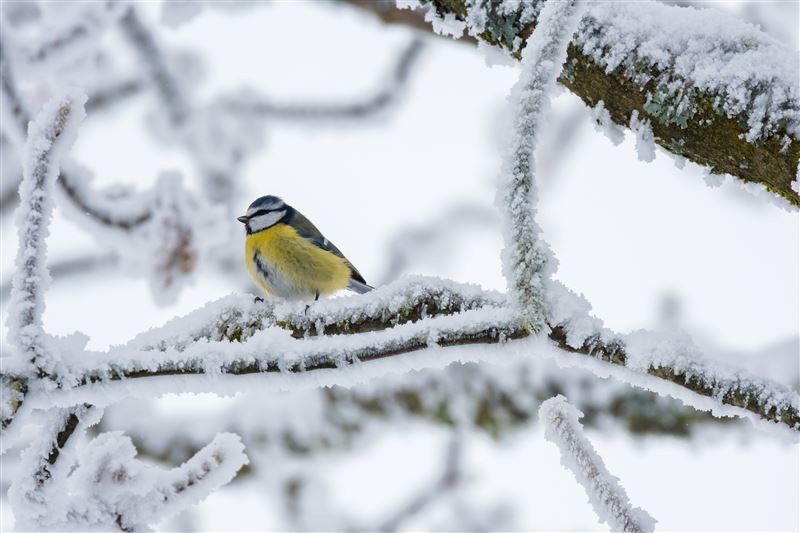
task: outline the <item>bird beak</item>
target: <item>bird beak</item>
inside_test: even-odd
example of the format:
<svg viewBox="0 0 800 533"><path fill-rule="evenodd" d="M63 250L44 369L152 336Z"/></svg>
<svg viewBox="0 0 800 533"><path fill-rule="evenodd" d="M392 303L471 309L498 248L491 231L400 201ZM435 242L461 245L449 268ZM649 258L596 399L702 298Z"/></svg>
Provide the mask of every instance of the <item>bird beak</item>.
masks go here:
<svg viewBox="0 0 800 533"><path fill-rule="evenodd" d="M237 220L242 223L247 223L247 222L249 219L249 217L245 216L240 216L236 218L238 219Z"/></svg>

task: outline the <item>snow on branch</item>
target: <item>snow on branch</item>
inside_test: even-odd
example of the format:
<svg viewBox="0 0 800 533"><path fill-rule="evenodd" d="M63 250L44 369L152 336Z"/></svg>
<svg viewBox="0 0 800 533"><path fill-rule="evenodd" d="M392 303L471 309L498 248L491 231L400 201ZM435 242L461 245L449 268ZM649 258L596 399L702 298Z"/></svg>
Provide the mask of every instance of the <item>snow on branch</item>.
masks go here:
<svg viewBox="0 0 800 533"><path fill-rule="evenodd" d="M50 513L44 525L48 527L60 527L112 528L124 531L138 531L156 523L204 499L218 488L230 482L241 468L249 462L239 437L228 433L218 434L210 443L179 467L169 470L145 463L135 458L137 453L130 439L118 432L100 434L80 451L77 467L66 482L64 488L70 499L61 513Z"/></svg>
<svg viewBox="0 0 800 533"><path fill-rule="evenodd" d="M800 206L800 194L791 188L800 161L800 89L796 54L775 41L761 30L714 9L699 9L666 5L653 1L633 2L592 2L569 49L568 61L558 81L592 108L602 101L614 123L627 129L634 111L651 122L655 142L664 149L709 168L714 173L731 175L742 181L758 183L795 206ZM544 0L495 2L464 0L420 0L418 11L388 9L380 2L340 1L371 12L388 23L398 23L424 29L448 28L467 32L466 41L478 41L481 47L497 47L516 59L538 23Z"/></svg>
<svg viewBox="0 0 800 533"><path fill-rule="evenodd" d="M98 421L96 410L84 405L80 405L71 408L51 409L44 417L43 425L36 438L22 453L21 464L9 491L9 498L13 507L18 527L33 527L50 516L53 511L53 497L58 495L58 485L67 476L66 460L60 460L71 437L76 433L82 433L85 429Z"/></svg>
<svg viewBox="0 0 800 533"><path fill-rule="evenodd" d="M16 215L20 245L18 249L9 310L9 341L14 345L30 360L40 376L54 374L59 366L59 356L53 353L42 327L42 316L44 309L44 292L49 282L49 273L46 267L46 239L53 208L52 193L62 159L77 135L77 126L85 116L83 107L87 97L76 90L69 90L50 100L29 127L25 156L23 160L23 178L20 188L20 203Z"/></svg>
<svg viewBox="0 0 800 533"><path fill-rule="evenodd" d="M526 329L537 332L545 328L544 280L550 276L546 266L552 255L547 246L540 238L541 230L535 220L537 195L534 177L533 152L539 127L549 106L549 99L557 77L566 58L567 46L584 10L581 1L549 1L540 14L540 23L523 52L521 76L512 91L513 111L513 131L508 155L503 167L501 184L497 202L503 216L505 247L503 253L503 267L509 290L522 315Z"/></svg>
<svg viewBox="0 0 800 533"><path fill-rule="evenodd" d="M184 391L208 391L224 394L256 382L261 389L268 380L278 390L302 385L348 385L381 375L423 368L438 368L455 361L486 360L487 355L448 347L498 344L498 352L529 357L534 353L552 357L558 364L587 364L593 372L676 398L693 407L725 416L740 416L767 421L796 431L800 430L800 396L779 384L702 359L697 351L679 350L670 361L670 344L644 364L641 343L633 342L633 356L628 357L627 340L603 329L601 323L587 315L581 301L569 302L567 293L551 306L548 339L530 338L513 309L500 306L503 300L496 292L481 292L474 286L412 278L384 286L367 295L338 298L312 305L302 320L304 305L272 302L255 303L250 295L229 296L154 330L143 333L125 345L100 353L87 352L73 343L60 343L69 372L63 375L61 390L48 392L28 391L20 401L42 408L85 401L105 405L125 397ZM402 356L394 366L379 361ZM256 381L245 380L256 375L264 376Z"/></svg>
<svg viewBox="0 0 800 533"><path fill-rule="evenodd" d="M571 471L585 490L592 506L599 519L609 525L612 531L621 531L633 533L653 532L656 521L647 512L639 508L632 508L625 491L618 479L609 473L603 461L585 435L579 420L583 414L559 395L542 403L539 414L545 425L545 438L557 445L561 453L561 464Z"/></svg>
<svg viewBox="0 0 800 533"><path fill-rule="evenodd" d="M218 434L210 443L179 467L168 470L136 460L137 452L129 438L118 432L104 433L84 444L85 430L100 420L102 411L87 405L50 410L45 418L44 432L23 452L22 464L9 492L18 527L72 530L79 529L97 529L131 531L143 529L203 499L217 488L231 481L241 467L248 463L242 443L235 434Z"/></svg>

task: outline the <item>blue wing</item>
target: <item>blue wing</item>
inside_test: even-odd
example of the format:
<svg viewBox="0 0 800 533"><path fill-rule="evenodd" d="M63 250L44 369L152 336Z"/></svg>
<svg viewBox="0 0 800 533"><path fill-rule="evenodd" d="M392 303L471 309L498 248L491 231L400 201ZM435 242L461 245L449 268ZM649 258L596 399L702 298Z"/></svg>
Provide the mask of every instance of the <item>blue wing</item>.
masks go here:
<svg viewBox="0 0 800 533"><path fill-rule="evenodd" d="M344 259L351 271L351 289L357 292L362 293L372 289L366 282L363 277L358 271L336 246L327 239L321 233L308 219L295 209L292 208L284 222L294 228L300 236L304 237L318 247Z"/></svg>

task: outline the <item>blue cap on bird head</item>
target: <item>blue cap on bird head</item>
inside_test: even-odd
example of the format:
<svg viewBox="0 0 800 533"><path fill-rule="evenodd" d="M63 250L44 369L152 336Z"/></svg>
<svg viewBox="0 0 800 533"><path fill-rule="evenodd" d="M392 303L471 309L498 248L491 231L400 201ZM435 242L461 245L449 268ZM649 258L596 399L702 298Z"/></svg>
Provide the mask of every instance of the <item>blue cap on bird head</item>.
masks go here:
<svg viewBox="0 0 800 533"><path fill-rule="evenodd" d="M252 203L248 208L246 214L236 219L245 224L248 234L257 232L272 226L280 221L287 213L287 206L283 200L275 196L268 195L259 198Z"/></svg>
<svg viewBox="0 0 800 533"><path fill-rule="evenodd" d="M246 214L251 215L257 211L264 210L269 211L281 209L285 206L285 202L279 197L270 195L266 195L257 199L249 206Z"/></svg>

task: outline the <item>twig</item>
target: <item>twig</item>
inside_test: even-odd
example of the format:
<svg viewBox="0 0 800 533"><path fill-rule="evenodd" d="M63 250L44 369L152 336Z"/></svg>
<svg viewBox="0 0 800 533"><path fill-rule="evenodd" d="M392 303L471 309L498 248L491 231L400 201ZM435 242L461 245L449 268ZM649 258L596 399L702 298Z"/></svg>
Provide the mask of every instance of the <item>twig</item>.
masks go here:
<svg viewBox="0 0 800 533"><path fill-rule="evenodd" d="M418 494L392 515L389 519L384 521L376 530L386 532L396 531L406 521L422 512L454 490L462 480L461 466L462 456L462 436L457 429L450 437L444 459L444 468L440 477L429 487Z"/></svg>
<svg viewBox="0 0 800 533"><path fill-rule="evenodd" d="M571 471L585 490L594 509L600 520L608 524L612 531L622 531L628 533L637 533L652 532L656 522L647 512L639 508L632 508L625 491L616 478L609 473L602 459L584 434L579 419L583 414L567 402L565 398L559 395L542 403L539 414L545 425L545 437L558 446L561 452L561 463Z"/></svg>
<svg viewBox="0 0 800 533"><path fill-rule="evenodd" d="M40 378L55 372L60 358L50 350L42 328L42 315L44 308L44 291L49 281L49 275L45 263L46 238L52 213L52 189L59 171L60 159L75 139L77 124L86 116L83 107L86 97L78 92L71 91L50 101L30 127L20 193L21 200L17 217L20 228L20 243L16 261L17 269L14 276L11 294L9 340L32 362Z"/></svg>
<svg viewBox="0 0 800 533"><path fill-rule="evenodd" d="M190 105L182 87L167 63L167 59L150 31L142 22L135 7L131 7L121 21L121 26L125 34L140 58L143 65L147 70L170 121L173 126L179 126L185 121L189 113Z"/></svg>
<svg viewBox="0 0 800 533"><path fill-rule="evenodd" d="M551 254L549 248L540 238L541 230L535 220L537 198L533 153L539 128L550 103L550 96L567 55L567 46L579 22L584 9L582 3L573 1L561 2L548 1L540 15L540 25L523 51L521 76L512 91L513 106L513 130L508 156L504 163L497 203L503 217L505 247L503 253L503 268L510 294L520 311L525 328L537 333L545 327L546 311L544 282L554 269L546 270Z"/></svg>
<svg viewBox="0 0 800 533"><path fill-rule="evenodd" d="M303 103L274 103L262 97L249 97L225 98L224 108L234 113L248 115L257 114L265 118L297 121L301 120L319 120L349 118L357 119L373 115L396 101L408 84L411 70L424 49L424 40L414 37L398 56L392 71L390 80L378 91L363 101L351 103L333 104Z"/></svg>
<svg viewBox="0 0 800 533"><path fill-rule="evenodd" d="M60 281L64 278L76 275L80 276L95 274L99 271L115 267L118 263L117 256L113 254L97 254L93 255L88 255L78 256L62 260L48 265L48 269L51 277L54 281ZM12 285L10 281L2 284L0 288L0 299L4 300L9 297Z"/></svg>

